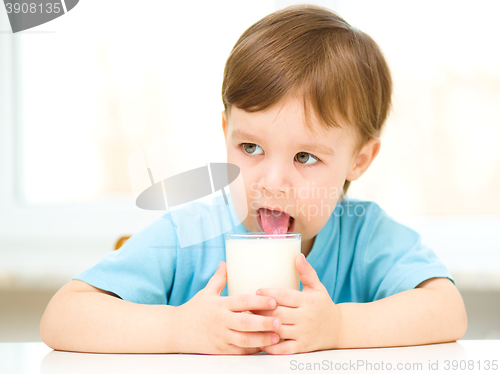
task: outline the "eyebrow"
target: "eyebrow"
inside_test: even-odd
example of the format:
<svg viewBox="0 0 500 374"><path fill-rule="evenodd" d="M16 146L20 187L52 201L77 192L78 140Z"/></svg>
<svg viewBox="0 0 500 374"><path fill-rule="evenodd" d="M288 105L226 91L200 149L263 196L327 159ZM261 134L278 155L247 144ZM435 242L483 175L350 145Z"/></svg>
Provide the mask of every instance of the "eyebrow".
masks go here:
<svg viewBox="0 0 500 374"><path fill-rule="evenodd" d="M312 144L302 143L297 145L298 149L303 149L307 151L317 152L325 154L334 154L335 152L330 148L324 145L320 144ZM250 134L246 133L243 131L236 129L232 131L231 137L234 139L242 138L257 142L262 144L262 139L257 136Z"/></svg>

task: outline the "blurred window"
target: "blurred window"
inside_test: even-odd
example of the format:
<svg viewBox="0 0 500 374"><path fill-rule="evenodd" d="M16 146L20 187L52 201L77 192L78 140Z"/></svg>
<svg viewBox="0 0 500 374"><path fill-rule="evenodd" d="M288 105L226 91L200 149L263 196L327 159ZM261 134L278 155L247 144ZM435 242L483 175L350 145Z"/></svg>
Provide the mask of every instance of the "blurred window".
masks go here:
<svg viewBox="0 0 500 374"><path fill-rule="evenodd" d="M58 31L41 33L42 25L33 32L26 32L16 35L16 61L19 128L20 166L17 170L24 202L29 205L66 204L128 200L131 195L128 162L129 155L144 143L166 134L178 138L178 159L168 161L180 164L197 153L208 154L207 161L225 160L225 149L221 121L222 102L221 97L222 78L225 61L238 37L249 25L274 10L274 3L267 1L238 2L230 1L203 2L140 1L107 0L103 2L82 2L68 14L43 26L43 29Z"/></svg>
<svg viewBox="0 0 500 374"><path fill-rule="evenodd" d="M408 215L500 215L500 209L500 87L500 49L496 47L496 36L500 34L500 24L496 21L500 8L500 1L426 1L412 2L392 0L377 1L363 0L338 1L338 12L353 26L367 33L379 44L387 59L393 74L394 84L393 109L382 135L382 146L379 155L367 172L350 186L350 195L375 201L390 212Z"/></svg>
<svg viewBox="0 0 500 374"><path fill-rule="evenodd" d="M108 0L94 4L82 3L59 21L57 33L20 33L16 40L17 98L20 102L18 141L22 163L17 170L26 204L61 204L126 199L131 193L128 166L128 154L147 141L167 133L179 138L179 157L171 162L180 163L192 152L208 152L216 159L225 159L220 113L223 107L220 93L225 60L240 34L255 21L274 10L297 2L285 1L235 2L231 1L207 2L169 2L147 1L140 3ZM369 170L349 187L351 196L375 201L391 213L415 215L500 215L500 67L500 49L495 47L495 35L500 35L500 24L495 20L500 10L500 2L422 1L418 3L396 1L339 0L318 2L336 9L351 25L368 33L381 47L392 69L394 81L393 110L383 132L381 151ZM95 6L93 13L84 11L86 6ZM93 17L80 17L85 12Z"/></svg>

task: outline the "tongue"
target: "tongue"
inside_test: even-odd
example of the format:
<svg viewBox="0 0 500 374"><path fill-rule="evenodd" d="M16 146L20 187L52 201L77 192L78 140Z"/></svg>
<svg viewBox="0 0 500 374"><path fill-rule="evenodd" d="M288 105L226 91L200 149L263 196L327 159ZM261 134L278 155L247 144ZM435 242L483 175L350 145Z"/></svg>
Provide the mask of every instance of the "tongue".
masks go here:
<svg viewBox="0 0 500 374"><path fill-rule="evenodd" d="M288 226L290 217L289 215L283 212L275 210L270 210L266 208L261 208L260 210L262 226L267 235L273 235L286 234L288 230Z"/></svg>

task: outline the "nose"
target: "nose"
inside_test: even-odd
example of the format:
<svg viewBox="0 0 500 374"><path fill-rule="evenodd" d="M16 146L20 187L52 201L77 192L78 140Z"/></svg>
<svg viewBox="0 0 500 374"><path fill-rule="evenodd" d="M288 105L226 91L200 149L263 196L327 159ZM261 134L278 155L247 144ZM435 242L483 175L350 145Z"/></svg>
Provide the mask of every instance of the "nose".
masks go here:
<svg viewBox="0 0 500 374"><path fill-rule="evenodd" d="M291 185L291 171L288 166L284 161L274 160L267 160L262 169L259 182L260 186L274 196L283 197L282 194L286 192Z"/></svg>

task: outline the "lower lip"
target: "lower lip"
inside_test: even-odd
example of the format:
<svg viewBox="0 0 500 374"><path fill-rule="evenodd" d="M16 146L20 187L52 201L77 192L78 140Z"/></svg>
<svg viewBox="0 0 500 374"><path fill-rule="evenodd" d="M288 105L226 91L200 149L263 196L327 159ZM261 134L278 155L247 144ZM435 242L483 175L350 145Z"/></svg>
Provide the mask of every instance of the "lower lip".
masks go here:
<svg viewBox="0 0 500 374"><path fill-rule="evenodd" d="M260 210L257 210L257 221L259 228L261 232L265 232L262 227L262 223L261 219ZM288 232L294 232L295 223L295 219L293 219L291 224L287 231Z"/></svg>

